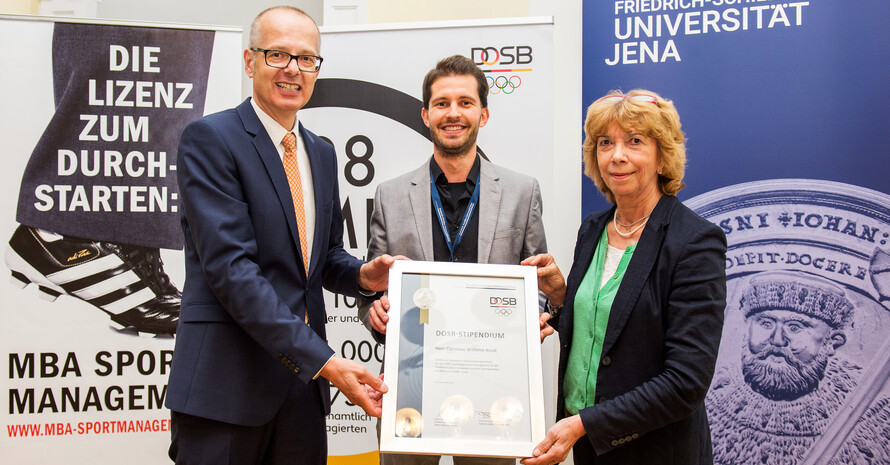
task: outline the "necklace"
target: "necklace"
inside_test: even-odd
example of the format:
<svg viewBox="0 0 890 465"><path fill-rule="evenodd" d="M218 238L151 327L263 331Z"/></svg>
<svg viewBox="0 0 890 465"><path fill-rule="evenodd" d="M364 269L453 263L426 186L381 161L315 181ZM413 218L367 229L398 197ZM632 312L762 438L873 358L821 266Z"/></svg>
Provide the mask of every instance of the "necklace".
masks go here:
<svg viewBox="0 0 890 465"><path fill-rule="evenodd" d="M644 227L646 223L644 222L640 224L631 230L627 233L623 233L617 229L618 223L617 219L613 215L613 227L616 233L623 237L627 238L630 237L639 230ZM648 215L642 219L644 220L647 219L649 215Z"/></svg>
<svg viewBox="0 0 890 465"><path fill-rule="evenodd" d="M617 218L617 211L613 218L616 223L626 229L630 228L637 224L642 222L649 218L654 210L654 206L653 209L647 214L641 218L628 224L621 223Z"/></svg>

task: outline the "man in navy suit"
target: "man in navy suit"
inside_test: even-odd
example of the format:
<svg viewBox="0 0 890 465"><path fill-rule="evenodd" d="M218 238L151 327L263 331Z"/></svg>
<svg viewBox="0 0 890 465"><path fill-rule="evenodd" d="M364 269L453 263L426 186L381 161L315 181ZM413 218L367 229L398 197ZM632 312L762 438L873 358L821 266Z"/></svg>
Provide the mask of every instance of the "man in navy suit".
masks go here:
<svg viewBox="0 0 890 465"><path fill-rule="evenodd" d="M383 256L366 264L346 253L342 243L343 222L338 191L336 157L332 147L299 124L297 113L310 98L322 59L319 55L320 37L316 24L304 11L290 7L273 7L259 14L252 24L249 48L244 51L245 72L253 81L253 97L235 108L199 119L184 130L178 153L178 178L182 200L182 225L185 237L186 279L166 404L172 411L172 443L168 454L178 464L233 464L326 463L325 415L330 412L329 382L368 414L379 416L384 383L360 364L336 356L325 340L325 314L322 286L333 292L356 296L386 289L392 257Z"/></svg>

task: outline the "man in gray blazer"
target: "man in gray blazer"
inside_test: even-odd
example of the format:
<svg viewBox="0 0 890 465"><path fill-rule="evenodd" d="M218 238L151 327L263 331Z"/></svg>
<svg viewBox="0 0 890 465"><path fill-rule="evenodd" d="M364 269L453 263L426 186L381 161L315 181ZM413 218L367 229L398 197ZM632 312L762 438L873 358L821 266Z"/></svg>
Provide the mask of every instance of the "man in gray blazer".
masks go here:
<svg viewBox="0 0 890 465"><path fill-rule="evenodd" d="M434 155L417 169L378 185L370 226L369 260L382 254L401 255L413 260L508 264L518 264L525 258L546 250L540 189L535 179L492 164L477 152L476 141L478 130L487 123L489 115L487 106L488 84L483 72L468 58L456 55L440 61L424 78L422 118L430 129ZM384 342L389 306L387 296L373 302L365 302L359 306L359 316L378 342ZM437 464L440 457L381 454L381 463L391 465ZM469 457L453 457L456 465L481 464L513 464L516 460Z"/></svg>

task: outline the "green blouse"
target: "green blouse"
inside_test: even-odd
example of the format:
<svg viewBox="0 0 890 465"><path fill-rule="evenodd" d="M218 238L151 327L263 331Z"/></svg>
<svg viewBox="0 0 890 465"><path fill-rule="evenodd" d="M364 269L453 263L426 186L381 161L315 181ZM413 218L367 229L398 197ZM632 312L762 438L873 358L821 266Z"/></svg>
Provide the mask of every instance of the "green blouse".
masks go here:
<svg viewBox="0 0 890 465"><path fill-rule="evenodd" d="M608 246L608 236L605 228L596 247L592 261L577 291L574 301L573 339L569 355L564 385L564 392L566 408L570 414L576 414L582 409L595 404L596 379L611 307L635 248L636 244L628 246L624 251L614 275L600 287Z"/></svg>

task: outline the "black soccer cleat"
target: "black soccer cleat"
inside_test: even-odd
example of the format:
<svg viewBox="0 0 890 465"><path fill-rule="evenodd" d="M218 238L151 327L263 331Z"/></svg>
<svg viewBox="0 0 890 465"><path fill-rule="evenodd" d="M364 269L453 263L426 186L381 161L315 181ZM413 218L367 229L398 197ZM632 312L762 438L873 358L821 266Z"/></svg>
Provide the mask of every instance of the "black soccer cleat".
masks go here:
<svg viewBox="0 0 890 465"><path fill-rule="evenodd" d="M66 294L89 303L108 314L116 327L121 331L167 335L175 334L179 316L181 294L164 271L159 249L69 237L30 227L20 225L10 239L5 258L12 275L12 283L21 288L35 283L42 298L53 301L61 295Z"/></svg>

